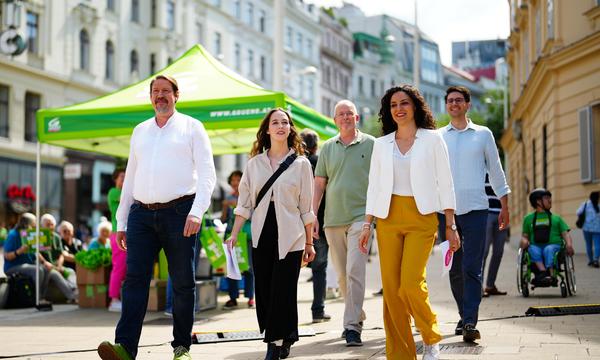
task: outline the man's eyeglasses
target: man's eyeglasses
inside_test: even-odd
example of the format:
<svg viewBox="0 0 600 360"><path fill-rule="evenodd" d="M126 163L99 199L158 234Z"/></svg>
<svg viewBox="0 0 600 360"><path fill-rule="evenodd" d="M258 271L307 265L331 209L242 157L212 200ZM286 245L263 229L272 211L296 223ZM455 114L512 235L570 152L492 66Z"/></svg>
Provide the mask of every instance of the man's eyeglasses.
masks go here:
<svg viewBox="0 0 600 360"><path fill-rule="evenodd" d="M457 98L453 99L447 99L447 104L451 104L453 103L458 105L464 103L465 103L465 99L461 98Z"/></svg>
<svg viewBox="0 0 600 360"><path fill-rule="evenodd" d="M354 117L356 113L348 111L350 112L343 112L336 114L336 117L341 117L339 118L348 117Z"/></svg>

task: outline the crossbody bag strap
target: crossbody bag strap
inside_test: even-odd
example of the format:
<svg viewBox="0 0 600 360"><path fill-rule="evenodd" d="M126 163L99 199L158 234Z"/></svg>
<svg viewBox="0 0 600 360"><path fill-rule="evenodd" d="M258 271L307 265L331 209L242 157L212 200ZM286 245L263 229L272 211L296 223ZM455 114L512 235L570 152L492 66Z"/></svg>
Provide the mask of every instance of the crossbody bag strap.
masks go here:
<svg viewBox="0 0 600 360"><path fill-rule="evenodd" d="M281 163L279 167L271 177L267 181L263 186L259 192L256 201L256 208L263 198L276 180L295 160L297 157L296 153L289 155L283 163Z"/></svg>

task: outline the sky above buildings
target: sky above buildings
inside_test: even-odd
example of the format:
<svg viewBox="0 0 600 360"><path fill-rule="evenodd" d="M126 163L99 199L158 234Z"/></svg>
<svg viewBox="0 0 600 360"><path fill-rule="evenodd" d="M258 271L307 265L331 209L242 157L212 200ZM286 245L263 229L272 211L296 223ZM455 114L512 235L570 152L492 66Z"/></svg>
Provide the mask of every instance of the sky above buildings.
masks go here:
<svg viewBox="0 0 600 360"><path fill-rule="evenodd" d="M484 40L508 37L510 32L509 15L509 6L507 0L417 0L418 14L418 24L421 30L438 43L440 50L441 60L444 65L451 65L452 59L451 47L452 41L477 40ZM322 6L341 6L343 1L357 5L367 16L383 14L387 14L411 23L414 23L414 0L308 0L307 2Z"/></svg>

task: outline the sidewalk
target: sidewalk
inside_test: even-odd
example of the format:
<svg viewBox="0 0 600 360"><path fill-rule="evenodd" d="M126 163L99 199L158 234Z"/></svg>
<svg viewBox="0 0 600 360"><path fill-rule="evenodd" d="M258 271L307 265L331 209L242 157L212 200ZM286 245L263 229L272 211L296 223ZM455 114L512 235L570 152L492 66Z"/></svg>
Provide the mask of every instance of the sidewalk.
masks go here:
<svg viewBox="0 0 600 360"><path fill-rule="evenodd" d="M600 303L600 270L587 267L585 254L576 255L577 296L561 299L559 288L537 289L527 300L518 294L516 288L516 250L507 246L496 286L510 293L506 296L499 296L483 299L478 327L483 335L478 345L470 346L462 342L462 337L452 335L458 316L450 290L447 276L442 279L440 251L433 253L428 266L428 284L432 306L437 313L441 331L444 335L441 359L600 359L600 315L548 317L522 317L529 306L546 305ZM98 359L95 348L103 340L113 340L118 314L96 309L80 309L73 305L57 305L51 313L40 313L32 309L14 310L0 310L0 358L11 356L20 359ZM367 268L367 289L364 307L367 317L362 337L364 346L348 348L340 337L342 329L343 303L340 299L327 302L326 311L334 317L329 323L309 324L311 318L312 284L305 281L310 275L310 269L302 269L299 285L299 317L301 325L312 327L318 335L311 337L303 337L292 348L290 359L385 359L385 335L382 316L382 298L371 295L380 288L378 257L373 257ZM171 320L160 313L147 313L138 359L171 359ZM240 309L230 311L216 310L200 313L194 326L194 331L219 331L257 329L254 309L245 308L245 300L240 301ZM191 353L194 359L263 360L267 346L260 341L243 341L214 344L192 345ZM224 295L219 297L219 309L227 299ZM420 345L420 336L415 331L415 341Z"/></svg>

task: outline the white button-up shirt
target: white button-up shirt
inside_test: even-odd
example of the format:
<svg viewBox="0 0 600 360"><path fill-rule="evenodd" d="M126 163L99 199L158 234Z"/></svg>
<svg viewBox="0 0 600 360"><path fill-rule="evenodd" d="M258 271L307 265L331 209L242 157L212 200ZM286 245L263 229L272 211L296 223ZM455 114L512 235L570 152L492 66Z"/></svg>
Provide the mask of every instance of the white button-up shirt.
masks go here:
<svg viewBox="0 0 600 360"><path fill-rule="evenodd" d="M487 210L489 206L487 195L485 191L485 177L488 172L491 186L499 198L503 197L511 192L506 180L492 132L487 127L478 125L469 120L465 130L459 130L453 127L451 123L439 130L445 140L448 150L452 175L456 197L456 215L462 215L475 210Z"/></svg>
<svg viewBox="0 0 600 360"><path fill-rule="evenodd" d="M135 127L131 137L129 158L119 206L116 214L118 231L126 231L130 206L136 200L147 204L156 203L165 203L190 194L196 194L192 207L189 214L201 218L208 208L216 181L216 176L209 137L201 122L191 117L176 111L161 129L157 124L154 117L139 124Z"/></svg>

